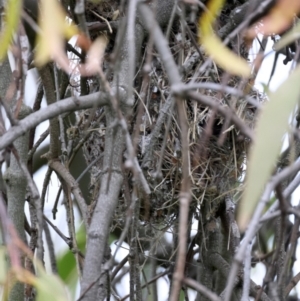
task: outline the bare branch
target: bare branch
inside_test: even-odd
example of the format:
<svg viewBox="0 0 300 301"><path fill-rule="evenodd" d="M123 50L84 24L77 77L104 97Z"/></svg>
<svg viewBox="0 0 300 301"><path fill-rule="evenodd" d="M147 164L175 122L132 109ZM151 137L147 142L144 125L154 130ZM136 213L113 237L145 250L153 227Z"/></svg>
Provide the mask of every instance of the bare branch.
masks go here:
<svg viewBox="0 0 300 301"><path fill-rule="evenodd" d="M45 108L31 114L27 117L20 121L18 125L11 128L3 135L0 138L0 150L8 146L18 137L22 135L32 128L38 125L45 120L53 118L61 114L72 111L86 109L95 106L102 106L107 104L107 98L106 94L100 92L80 97L70 97L50 105Z"/></svg>

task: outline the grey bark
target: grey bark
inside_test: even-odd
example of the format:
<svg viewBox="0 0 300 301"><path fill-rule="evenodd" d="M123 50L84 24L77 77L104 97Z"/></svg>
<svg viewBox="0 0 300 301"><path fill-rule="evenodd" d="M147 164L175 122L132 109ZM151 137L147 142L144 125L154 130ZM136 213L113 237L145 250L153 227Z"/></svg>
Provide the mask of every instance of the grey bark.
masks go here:
<svg viewBox="0 0 300 301"><path fill-rule="evenodd" d="M15 126L10 129L0 137L0 150L8 146L18 137L22 135L32 128L36 126L45 120L50 119L59 115L67 112L89 108L95 105L106 105L108 102L108 96L104 93L98 92L86 96L78 97L70 97L50 105L45 108L31 114L26 119L22 120Z"/></svg>
<svg viewBox="0 0 300 301"><path fill-rule="evenodd" d="M26 243L26 238L24 228L25 217L24 208L26 193L27 181L25 176L20 166L20 162L26 165L27 164L28 148L28 144L29 132L18 139L13 143L15 149L16 149L18 158L11 154L10 166L5 174L4 178L6 183L7 191L7 201L8 199L7 209L8 215L12 221L19 236ZM9 301L19 301L24 300L24 284L17 282L13 287L10 293L9 297ZM31 113L31 109L23 104L19 113L19 120ZM24 265L24 258L22 258L22 265Z"/></svg>
<svg viewBox="0 0 300 301"><path fill-rule="evenodd" d="M119 126L115 127L116 117L116 113L108 106L106 110L107 127L103 165L100 192L96 206L88 232L87 252L83 272L83 278L81 282L81 295L85 295L82 300L87 301L94 301L97 294L97 287L94 283L103 272L101 269L104 253L109 231L109 227L113 214L118 202L118 198L123 179L121 168L122 164L122 158L125 145L123 129ZM120 67L114 78L115 95L119 95L121 105L126 117L126 112L130 111L130 108L133 104L131 100L127 98L127 92L128 78L130 70L130 63L137 65L140 56L141 46L144 39L144 30L142 26L143 22L141 17L137 16L137 22L135 28L135 62L129 62L129 49L128 40L124 37L120 53ZM157 9L158 14L157 19L163 25L165 25L172 10L173 0L159 2Z"/></svg>
<svg viewBox="0 0 300 301"><path fill-rule="evenodd" d="M1 190L6 192L8 202L7 207L8 215L11 219L18 233L25 243L26 239L24 229L24 208L26 188L26 179L23 175L21 170L17 162L16 158L12 157L11 160L11 167L7 171L3 179L1 174ZM5 100L6 92L11 82L12 74L8 58L5 58L0 67L0 96L4 102ZM12 288L9 295L9 301L20 301L24 300L24 283L17 282ZM28 146L28 141L25 136L15 141L14 145L19 152L23 162L27 159L26 141ZM6 2L4 1L0 1L0 8L3 9ZM0 24L0 29L2 29L3 21L1 17ZM4 128L0 129L3 135ZM24 264L24 260L22 258L22 264Z"/></svg>

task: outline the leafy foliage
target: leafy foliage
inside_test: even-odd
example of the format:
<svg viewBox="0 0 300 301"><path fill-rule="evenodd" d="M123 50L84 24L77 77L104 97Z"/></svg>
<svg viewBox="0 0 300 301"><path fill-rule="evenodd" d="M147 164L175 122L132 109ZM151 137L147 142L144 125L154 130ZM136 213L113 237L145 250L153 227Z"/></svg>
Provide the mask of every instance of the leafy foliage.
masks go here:
<svg viewBox="0 0 300 301"><path fill-rule="evenodd" d="M20 14L21 10L22 2L21 0L8 0L4 15L5 16L4 18L5 26L1 33L0 38L0 60L2 61L5 57L10 45L11 44L13 39L13 35L17 29L20 19Z"/></svg>
<svg viewBox="0 0 300 301"><path fill-rule="evenodd" d="M289 131L291 118L299 101L300 91L298 83L300 78L300 70L298 67L281 86L273 93L269 95L270 100L265 106L258 117L258 121L256 127L257 135L249 156L249 163L247 166L247 183L242 201L240 207L239 225L241 229L245 230L257 205L259 198L273 171L282 146L283 136ZM267 138L268 143L265 142Z"/></svg>

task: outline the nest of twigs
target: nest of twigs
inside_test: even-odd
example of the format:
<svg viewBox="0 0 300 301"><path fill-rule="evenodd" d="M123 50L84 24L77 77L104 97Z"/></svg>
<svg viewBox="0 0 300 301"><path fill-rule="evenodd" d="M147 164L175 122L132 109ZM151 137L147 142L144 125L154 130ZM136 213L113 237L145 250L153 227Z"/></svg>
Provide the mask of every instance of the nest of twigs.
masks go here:
<svg viewBox="0 0 300 301"><path fill-rule="evenodd" d="M227 196L236 199L241 189L240 181L243 175L245 159L250 142L236 128L230 121L209 108L186 98L184 107L189 127L189 146L190 167L189 165L192 197L191 208L199 208L207 220L215 215L221 201ZM180 129L176 112L176 108L168 111L167 115L159 130L159 134L153 146L151 138L162 110L166 104L170 94L167 78L160 60L154 53L152 64L153 69L150 78L151 83L148 92L148 103L144 104L146 109L140 124L136 125L136 117L138 110L136 105L135 114L131 121L131 134L137 125L140 130L140 139L136 150L136 154L141 166L148 149L153 147L153 154L144 172L152 190L149 200L142 200L140 219L154 222L169 221L171 217L177 216L179 206L178 201L182 178L182 167L180 135ZM92 162L103 152L105 139L105 115L103 109L98 109L91 117L89 111L84 117L91 132L85 147L85 152L88 164ZM245 100L231 95L206 89L198 92L210 97L223 106L229 106L248 126L253 127L255 121L256 109ZM184 63L197 51L190 39L185 39L185 45L182 45L181 40L177 33L173 31L172 40L173 44L171 48L175 59L183 49L185 56ZM101 6L89 5L89 12L95 11L108 20L113 20L113 15L118 6L118 1L102 1ZM96 186L100 183L97 171L101 170L101 159L93 165L91 181L91 191L93 195L91 199L95 199ZM201 77L199 81L204 82L216 82L222 78L222 71L213 65L209 74ZM124 190L120 196L119 209L116 214L121 214L116 220L122 220L128 204L124 199ZM193 77L195 71L204 61L199 61L185 74L186 82ZM239 79L231 77L226 85L237 88ZM262 102L265 97L252 89L251 96L255 96L258 102ZM129 172L127 175L129 179L133 176ZM137 84L143 80L137 78ZM137 104L140 98L136 97ZM93 18L94 13L88 17Z"/></svg>
<svg viewBox="0 0 300 301"><path fill-rule="evenodd" d="M191 208L200 208L207 220L214 216L220 203L227 196L237 199L241 188L240 182L244 172L244 164L250 141L246 138L227 120L210 109L190 100L185 100L185 107L189 128L189 138L190 176L192 197ZM166 120L162 128L160 137L154 151L153 159L146 172L152 187L152 191L150 202L150 221L160 221L165 218L167 222L171 215L178 214L178 202L182 178L182 167L180 137L180 129L177 121L176 112L170 118L172 119L169 129ZM236 99L235 110L248 126L254 127L256 109L244 101ZM151 120L157 120L159 110L155 109L163 106L163 104L156 103L152 97L149 113ZM202 91L219 101L221 105L227 106L231 100L225 96L209 91ZM150 146L143 146L141 141L139 151ZM150 141L146 134L141 140ZM164 152L162 148L165 139L166 143ZM139 153L139 157L143 159L143 154ZM149 137L152 130L148 129Z"/></svg>

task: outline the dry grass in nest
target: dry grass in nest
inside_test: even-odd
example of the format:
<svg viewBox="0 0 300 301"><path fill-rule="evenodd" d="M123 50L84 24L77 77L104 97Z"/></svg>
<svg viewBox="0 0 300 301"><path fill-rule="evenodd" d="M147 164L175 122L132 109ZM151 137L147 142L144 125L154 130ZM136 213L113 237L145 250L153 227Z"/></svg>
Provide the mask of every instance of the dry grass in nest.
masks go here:
<svg viewBox="0 0 300 301"><path fill-rule="evenodd" d="M187 99L185 103L186 118L189 126L189 147L190 167L189 165L192 198L191 209L195 211L201 209L206 218L212 217L215 213L220 202L228 195L232 197L241 190L240 180L243 175L243 169L249 142L227 119L206 107ZM173 111L169 129L167 125L169 119L166 118L161 129L151 160L150 167L145 173L152 192L147 204L141 202L141 218L155 223L160 222L169 223L171 217L178 214L178 201L182 178L182 169L180 135L180 127L177 121L177 114ZM169 94L168 80L160 61L153 52L153 60L152 64L155 71L151 76L150 90L148 104L144 104L147 109L140 127L141 141L149 141L155 127L162 108L166 102L165 96ZM221 105L231 107L247 126L254 128L256 109L244 99L206 89L199 92L210 97ZM214 64L210 70L196 79L200 82L218 82L227 77ZM173 53L176 61L178 55L183 53L186 57L181 60L185 62L197 52L189 40L185 41L189 47L180 48L180 43L174 40ZM116 220L124 220L124 215L129 205L125 199L124 190L120 196L119 208L116 213ZM193 65L185 76L187 83L194 76L196 71L204 62L199 59ZM239 78L232 77L227 80L226 85L239 89L243 89ZM137 150L137 156L141 165L145 150L149 147L141 142ZM111 7L105 8L105 3L103 2L101 15L107 10L106 18L111 18L110 13L115 10ZM259 103L264 100L263 96L258 94L256 98ZM132 190L131 174L129 173L129 190ZM166 146L162 153L162 145L165 139ZM252 91L252 96L258 92Z"/></svg>
<svg viewBox="0 0 300 301"><path fill-rule="evenodd" d="M227 196L233 197L240 192L241 188L240 182L244 172L244 165L250 141L246 138L222 116L216 114L208 108L189 100L185 100L186 115L189 125L189 140L190 146L189 150L190 164L189 168L190 172L192 201L191 210L201 209L206 219L213 217L216 212L221 201ZM152 187L150 220L154 222L168 221L172 214L178 215L178 201L182 177L181 147L179 142L180 128L174 115L169 129L166 128L166 121L161 133L160 140L154 154L154 159L148 172ZM253 128L255 121L255 109L244 100L236 100L234 109L237 115L249 126ZM229 98L225 100L222 95L209 91L210 97L217 99L220 105L226 106L235 100ZM158 173L156 169L161 156L163 156L160 177L152 177ZM164 135L168 135L166 147L163 155L161 151ZM156 110L149 110L151 119L157 119Z"/></svg>

